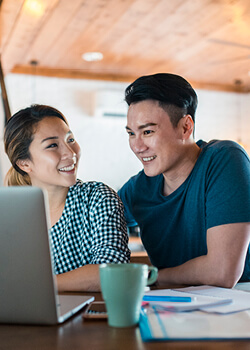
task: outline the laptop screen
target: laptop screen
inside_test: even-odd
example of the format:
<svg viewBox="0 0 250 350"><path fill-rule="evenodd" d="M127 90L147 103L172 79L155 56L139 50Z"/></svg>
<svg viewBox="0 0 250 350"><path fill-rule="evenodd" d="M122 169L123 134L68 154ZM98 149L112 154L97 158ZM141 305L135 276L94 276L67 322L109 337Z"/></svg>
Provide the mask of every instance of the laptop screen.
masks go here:
<svg viewBox="0 0 250 350"><path fill-rule="evenodd" d="M19 186L15 187L0 187L0 194L0 293L0 323L54 324L61 321L57 291L53 269L50 250L48 215L47 195L40 188L29 186ZM87 297L78 300L82 303L90 302L93 298ZM67 314L71 315L72 311Z"/></svg>

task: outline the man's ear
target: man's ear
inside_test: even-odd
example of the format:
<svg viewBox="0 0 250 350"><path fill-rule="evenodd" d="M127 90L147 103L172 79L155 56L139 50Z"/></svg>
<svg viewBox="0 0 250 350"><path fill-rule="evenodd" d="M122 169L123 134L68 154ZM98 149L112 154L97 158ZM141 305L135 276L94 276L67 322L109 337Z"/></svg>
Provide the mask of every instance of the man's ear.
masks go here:
<svg viewBox="0 0 250 350"><path fill-rule="evenodd" d="M189 137L193 135L194 127L194 122L191 116L188 114L189 115L185 115L182 119L182 127L183 139L189 139Z"/></svg>
<svg viewBox="0 0 250 350"><path fill-rule="evenodd" d="M22 170L27 173L29 173L31 171L30 164L30 160L28 159L24 160L17 160L16 165Z"/></svg>

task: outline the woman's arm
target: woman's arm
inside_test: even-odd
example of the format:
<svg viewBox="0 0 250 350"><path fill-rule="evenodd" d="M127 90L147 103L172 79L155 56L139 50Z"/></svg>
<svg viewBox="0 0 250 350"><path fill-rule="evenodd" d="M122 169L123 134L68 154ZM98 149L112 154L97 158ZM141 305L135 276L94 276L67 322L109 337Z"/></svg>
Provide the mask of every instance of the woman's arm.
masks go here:
<svg viewBox="0 0 250 350"><path fill-rule="evenodd" d="M90 264L92 265L87 265L83 266L71 271L57 275L56 278L58 290L59 292L74 291L82 291L93 292L100 291L99 265Z"/></svg>
<svg viewBox="0 0 250 350"><path fill-rule="evenodd" d="M90 197L88 204L88 208L89 214L88 218L89 226L89 231L84 232L83 236L86 240L82 246L87 246L89 261L84 265L68 272L61 273L56 276L58 288L59 292L70 291L100 291L99 264L104 263L128 263L130 258L130 251L128 247L128 236L123 211L123 205L117 194L106 185L100 183L95 185Z"/></svg>
<svg viewBox="0 0 250 350"><path fill-rule="evenodd" d="M128 247L128 236L126 224L124 216L124 207L118 195L114 191L104 184L100 183L93 194L91 204L89 209L90 213L89 219L91 230L91 259L90 264L113 263L128 263L130 260L130 251Z"/></svg>

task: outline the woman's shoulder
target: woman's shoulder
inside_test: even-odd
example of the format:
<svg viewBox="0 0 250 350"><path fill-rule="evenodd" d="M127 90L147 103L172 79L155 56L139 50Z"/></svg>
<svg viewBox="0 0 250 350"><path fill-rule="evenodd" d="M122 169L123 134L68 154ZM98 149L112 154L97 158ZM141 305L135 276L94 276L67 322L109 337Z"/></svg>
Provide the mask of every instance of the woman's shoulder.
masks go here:
<svg viewBox="0 0 250 350"><path fill-rule="evenodd" d="M79 179L77 179L76 183L72 186L70 190L73 192L77 193L81 196L90 198L105 197L117 197L117 195L115 191L107 185L102 182L94 181L89 181L85 182Z"/></svg>

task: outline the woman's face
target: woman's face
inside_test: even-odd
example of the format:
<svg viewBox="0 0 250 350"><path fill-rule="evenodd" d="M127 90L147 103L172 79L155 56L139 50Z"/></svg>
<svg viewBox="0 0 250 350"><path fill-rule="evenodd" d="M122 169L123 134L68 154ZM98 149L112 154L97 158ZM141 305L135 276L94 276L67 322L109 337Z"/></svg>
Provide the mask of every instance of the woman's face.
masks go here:
<svg viewBox="0 0 250 350"><path fill-rule="evenodd" d="M68 126L64 121L57 117L46 117L38 123L34 135L33 141L31 142L29 150L31 159L27 160L22 160L17 163L20 168L29 174L33 186L37 186L48 189L56 187L69 187L76 183L78 161L80 157L80 148Z"/></svg>

